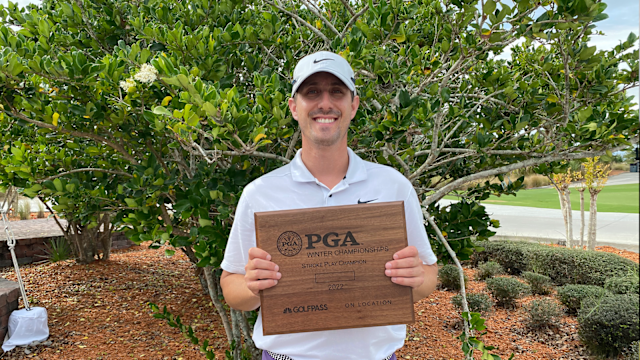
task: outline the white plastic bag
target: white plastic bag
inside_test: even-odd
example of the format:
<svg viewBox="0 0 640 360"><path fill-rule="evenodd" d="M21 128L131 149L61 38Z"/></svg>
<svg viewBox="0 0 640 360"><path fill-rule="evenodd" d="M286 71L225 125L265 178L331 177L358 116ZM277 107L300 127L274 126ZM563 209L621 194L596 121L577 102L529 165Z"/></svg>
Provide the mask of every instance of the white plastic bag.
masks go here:
<svg viewBox="0 0 640 360"><path fill-rule="evenodd" d="M28 311L24 309L13 311L10 316L8 322L7 340L3 343L2 348L5 352L9 351L18 346L25 346L35 342L41 342L46 340L49 335L48 322L48 318L46 309L41 307L33 307Z"/></svg>

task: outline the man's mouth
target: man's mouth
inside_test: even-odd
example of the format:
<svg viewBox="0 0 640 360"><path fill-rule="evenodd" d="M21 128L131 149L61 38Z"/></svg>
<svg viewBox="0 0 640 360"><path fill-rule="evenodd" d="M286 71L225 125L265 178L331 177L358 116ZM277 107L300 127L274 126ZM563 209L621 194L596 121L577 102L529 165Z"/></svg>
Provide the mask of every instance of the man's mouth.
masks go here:
<svg viewBox="0 0 640 360"><path fill-rule="evenodd" d="M315 118L314 120L319 123L324 123L326 124L335 122L337 120L334 118Z"/></svg>

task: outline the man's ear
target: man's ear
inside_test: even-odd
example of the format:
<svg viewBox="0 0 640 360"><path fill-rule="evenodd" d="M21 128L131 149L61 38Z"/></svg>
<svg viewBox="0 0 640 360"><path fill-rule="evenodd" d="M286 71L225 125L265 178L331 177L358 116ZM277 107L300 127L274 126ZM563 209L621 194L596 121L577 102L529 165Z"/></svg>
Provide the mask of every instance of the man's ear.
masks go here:
<svg viewBox="0 0 640 360"><path fill-rule="evenodd" d="M359 107L359 103L360 101L359 96L355 95L352 101L351 108L352 106L351 121L354 118Z"/></svg>
<svg viewBox="0 0 640 360"><path fill-rule="evenodd" d="M297 121L298 121L297 106L294 98L292 96L288 101L288 105L292 114L292 117Z"/></svg>

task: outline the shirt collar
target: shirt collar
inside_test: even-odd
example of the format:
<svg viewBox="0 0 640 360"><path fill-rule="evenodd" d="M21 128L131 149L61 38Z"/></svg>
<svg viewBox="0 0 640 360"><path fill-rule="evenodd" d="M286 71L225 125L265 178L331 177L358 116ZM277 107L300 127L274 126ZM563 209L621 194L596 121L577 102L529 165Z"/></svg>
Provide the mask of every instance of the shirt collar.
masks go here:
<svg viewBox="0 0 640 360"><path fill-rule="evenodd" d="M367 179L367 174L364 160L363 160L358 156L348 147L349 164L345 179L346 183L350 184L353 183ZM316 181L315 177L309 171L304 164L301 158L301 149L299 149L291 163L291 172L293 180L299 182L311 182Z"/></svg>

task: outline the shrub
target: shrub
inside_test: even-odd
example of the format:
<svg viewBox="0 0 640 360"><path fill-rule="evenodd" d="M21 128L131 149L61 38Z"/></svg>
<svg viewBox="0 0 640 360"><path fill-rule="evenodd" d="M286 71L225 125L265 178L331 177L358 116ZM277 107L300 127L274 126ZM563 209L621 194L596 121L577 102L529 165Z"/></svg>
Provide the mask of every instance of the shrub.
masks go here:
<svg viewBox="0 0 640 360"><path fill-rule="evenodd" d="M555 301L548 299L543 299L539 300L534 300L523 307L527 315L529 327L535 329L552 326L556 324L557 319L562 315L562 310Z"/></svg>
<svg viewBox="0 0 640 360"><path fill-rule="evenodd" d="M498 241L486 241L476 244L485 248L485 250L474 255L474 263L491 260L498 262L510 274L517 275L525 271L532 271L550 277L553 282L559 285L572 284L579 284L603 286L607 279L613 277L623 277L630 273L638 275L638 265L632 261L611 253L554 247L538 244L522 242Z"/></svg>
<svg viewBox="0 0 640 360"><path fill-rule="evenodd" d="M439 279L442 286L447 289L458 290L461 288L460 284L459 269L454 264L448 264L441 267L438 274ZM466 274L464 278L466 284L467 279Z"/></svg>
<svg viewBox="0 0 640 360"><path fill-rule="evenodd" d="M623 351L623 359L621 360L638 360L640 357L640 341L634 341L631 345Z"/></svg>
<svg viewBox="0 0 640 360"><path fill-rule="evenodd" d="M527 270L527 266L529 262L529 255L530 251L536 244L524 242L498 241L485 241L476 243L477 246L484 247L484 251L474 253L473 260L476 265L481 262L494 261L500 264L506 272L512 275L518 275L522 272Z"/></svg>
<svg viewBox="0 0 640 360"><path fill-rule="evenodd" d="M495 278L487 279L486 283L488 291L489 290L499 306L503 306L504 307L513 305L516 299L529 291L529 286L520 282L516 278L502 277L497 277Z"/></svg>
<svg viewBox="0 0 640 360"><path fill-rule="evenodd" d="M501 265L494 261L490 261L482 264L478 265L476 273L476 280L483 280L494 277L494 276L503 274L504 270Z"/></svg>
<svg viewBox="0 0 640 360"><path fill-rule="evenodd" d="M551 183L548 177L542 175L536 174L531 174L533 175L529 175L525 176L524 183L527 189L530 189L548 185Z"/></svg>
<svg viewBox="0 0 640 360"><path fill-rule="evenodd" d="M30 206L31 205L29 201L19 201L18 203L17 210L20 220L26 220L30 218L31 211Z"/></svg>
<svg viewBox="0 0 640 360"><path fill-rule="evenodd" d="M542 248L532 251L528 270L533 271L549 276L553 282L559 285L572 284L579 284L603 286L606 280L611 277L620 276L624 276L631 272L638 273L638 264L612 253L590 251L586 251L579 249L571 249L545 246L541 245Z"/></svg>
<svg viewBox="0 0 640 360"><path fill-rule="evenodd" d="M580 309L582 300L589 299L600 299L605 296L608 292L601 287L592 285L565 285L557 289L557 294L560 301L563 305L565 305L569 313L575 313Z"/></svg>
<svg viewBox="0 0 640 360"><path fill-rule="evenodd" d="M523 272L522 276L529 285L533 294L544 295L549 294L553 286L551 279L547 276L540 274L532 272Z"/></svg>
<svg viewBox="0 0 640 360"><path fill-rule="evenodd" d="M45 205L40 201L38 201L37 204L38 207L37 218L45 218Z"/></svg>
<svg viewBox="0 0 640 360"><path fill-rule="evenodd" d="M585 299L582 303L582 307L578 313L579 333L582 341L593 354L611 357L616 357L634 342L640 340L639 315L639 296L635 294L612 294L599 299Z"/></svg>
<svg viewBox="0 0 640 360"><path fill-rule="evenodd" d="M631 293L639 294L640 289L639 288L640 286L638 277L631 275L623 277L613 277L606 280L605 283L604 288L612 293L617 294L633 294Z"/></svg>
<svg viewBox="0 0 640 360"><path fill-rule="evenodd" d="M69 259L71 256L72 251L64 237L59 237L51 239L50 243L46 245L46 252L48 256L48 260L51 262L55 262L62 261Z"/></svg>
<svg viewBox="0 0 640 360"><path fill-rule="evenodd" d="M489 296L489 295L482 293L468 293L466 295L469 308L469 311L474 312L480 313L489 311L493 305L493 302ZM462 296L459 294L452 297L451 302L453 305L462 310Z"/></svg>

